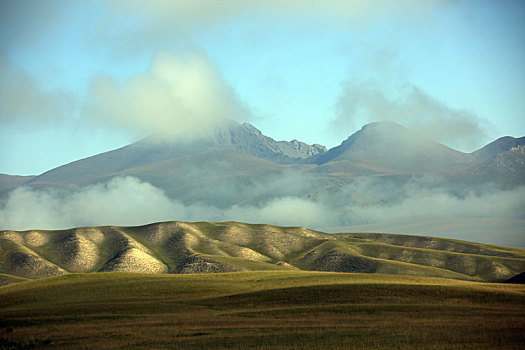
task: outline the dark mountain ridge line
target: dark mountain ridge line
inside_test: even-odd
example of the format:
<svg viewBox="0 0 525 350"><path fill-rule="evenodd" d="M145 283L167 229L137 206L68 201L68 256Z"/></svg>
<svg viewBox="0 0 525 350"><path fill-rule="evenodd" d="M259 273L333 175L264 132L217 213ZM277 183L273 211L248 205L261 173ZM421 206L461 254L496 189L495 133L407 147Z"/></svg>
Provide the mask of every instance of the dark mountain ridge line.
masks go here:
<svg viewBox="0 0 525 350"><path fill-rule="evenodd" d="M330 234L301 227L284 227L262 224L248 224L236 222L183 222L171 221L138 226L120 227L116 226L82 227L64 230L54 230L0 231L0 273L28 278L39 278L78 272L118 271L154 273L203 273L240 271L297 269L315 271L358 272L429 276L482 281L503 281L525 270L525 250L470 242L428 237L383 234L349 233Z"/></svg>

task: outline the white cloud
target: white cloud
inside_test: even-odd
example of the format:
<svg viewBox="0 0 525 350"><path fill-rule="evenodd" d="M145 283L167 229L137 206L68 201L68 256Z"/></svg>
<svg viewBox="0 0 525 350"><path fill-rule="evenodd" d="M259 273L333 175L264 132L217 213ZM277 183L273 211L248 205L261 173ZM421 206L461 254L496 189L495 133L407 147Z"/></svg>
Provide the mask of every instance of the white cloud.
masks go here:
<svg viewBox="0 0 525 350"><path fill-rule="evenodd" d="M391 84L374 80L366 81L347 81L343 86L343 92L337 103L337 116L332 125L335 130L352 130L370 122L386 120L396 122L453 148L465 150L470 152L482 146L487 137L488 122L478 117L469 111L451 108L426 93L416 86L406 83Z"/></svg>
<svg viewBox="0 0 525 350"><path fill-rule="evenodd" d="M525 218L525 187L520 187L511 191L494 190L489 188L479 194L474 191L467 192L465 196L459 197L452 194L441 187L431 189L412 185L408 185L403 188L404 196L393 203L379 205L353 206L348 209L354 216L359 217L362 223L372 223L404 220L409 223L415 219L429 218Z"/></svg>
<svg viewBox="0 0 525 350"><path fill-rule="evenodd" d="M118 82L108 77L101 77L93 81L85 111L89 118L97 120L103 124L164 135L178 134L185 135L213 127L229 119L238 119L247 115L246 110L237 99L232 88L228 85L203 52L195 51L182 57L166 53L158 53L154 58L148 73L136 76L124 82Z"/></svg>
<svg viewBox="0 0 525 350"><path fill-rule="evenodd" d="M339 192L343 201L335 195L325 195L313 200L297 196L276 194L269 199L248 205L238 204L228 208L221 208L204 203L184 204L178 200L167 197L162 190L132 177L118 177L104 184L93 185L70 191L55 189L35 190L28 187L19 188L11 192L0 207L0 229L57 229L84 226L115 225L140 225L153 222L174 220L189 221L222 221L231 220L245 222L300 226L315 228L343 226L371 223L402 222L407 224L427 220L454 220L458 218L506 218L525 219L525 187L520 187L508 192L486 186L457 195L434 179L397 185L381 180L374 181L368 180L357 182ZM491 241L506 245L505 238L494 237ZM266 188L272 188L272 181L268 181Z"/></svg>
<svg viewBox="0 0 525 350"><path fill-rule="evenodd" d="M260 205L244 206L235 205L231 208L223 209L208 205L196 203L185 205L179 201L168 198L162 190L132 177L117 177L106 183L83 187L71 192L57 189L35 190L28 187L18 188L9 194L3 207L0 207L0 229L24 230L29 229L57 229L84 226L117 225L139 225L153 222L174 220L193 221L211 220L216 221L229 220L286 225L319 225L329 221L329 211L321 204L294 197L274 198Z"/></svg>

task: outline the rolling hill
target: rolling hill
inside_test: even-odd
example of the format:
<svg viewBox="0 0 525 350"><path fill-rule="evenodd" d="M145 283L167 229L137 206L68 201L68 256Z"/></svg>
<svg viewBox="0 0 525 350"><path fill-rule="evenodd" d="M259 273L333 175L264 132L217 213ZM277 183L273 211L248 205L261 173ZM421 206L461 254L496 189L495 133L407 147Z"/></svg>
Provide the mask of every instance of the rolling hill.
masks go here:
<svg viewBox="0 0 525 350"><path fill-rule="evenodd" d="M520 348L524 340L525 312L524 285L485 283L438 278L375 274L286 271L258 271L234 273L178 275L137 274L117 272L93 274L73 274L12 284L0 288L0 348L78 348L117 349L127 348L184 349L402 349L406 348L443 349L467 348L471 349Z"/></svg>
<svg viewBox="0 0 525 350"><path fill-rule="evenodd" d="M55 231L34 230L21 232L0 231L0 273L27 278L40 278L75 273L115 271L153 273L204 273L267 270L296 270L375 273L439 277L479 281L502 281L525 271L525 250L445 239L417 236L368 233L347 233L329 234L300 227L284 227L227 222L221 223L200 222L196 223L174 222L166 222L134 227L87 227Z"/></svg>

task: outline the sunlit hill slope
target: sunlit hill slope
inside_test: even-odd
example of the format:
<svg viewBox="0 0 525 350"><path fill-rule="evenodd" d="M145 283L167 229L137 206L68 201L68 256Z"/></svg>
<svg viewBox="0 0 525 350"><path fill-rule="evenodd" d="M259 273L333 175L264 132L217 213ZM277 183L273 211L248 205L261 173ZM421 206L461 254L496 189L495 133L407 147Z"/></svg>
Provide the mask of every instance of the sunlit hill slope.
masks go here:
<svg viewBox="0 0 525 350"><path fill-rule="evenodd" d="M460 241L428 237L367 233L349 233L329 234L300 227L283 227L232 222L217 223L203 222L196 223L174 222L166 222L134 227L87 227L53 231L36 230L26 231L0 231L0 272L10 275L31 278L41 278L76 272L91 272L118 271L152 273L198 273L270 270L294 270L378 273L442 277L468 280L491 281L502 281L525 271L525 250Z"/></svg>

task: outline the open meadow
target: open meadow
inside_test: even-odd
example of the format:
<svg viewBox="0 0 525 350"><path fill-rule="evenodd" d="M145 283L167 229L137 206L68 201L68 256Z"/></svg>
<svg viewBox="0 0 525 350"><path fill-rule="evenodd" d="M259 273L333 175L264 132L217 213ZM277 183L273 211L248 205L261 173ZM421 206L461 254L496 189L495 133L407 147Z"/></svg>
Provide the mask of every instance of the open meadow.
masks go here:
<svg viewBox="0 0 525 350"><path fill-rule="evenodd" d="M477 282L428 277L374 274L292 271L252 271L231 273L174 275L168 274L140 274L119 272L76 274L19 282L23 279L2 275L0 280L10 284L0 287L0 348L137 348L226 349L237 348L280 349L419 348L423 349L476 348L518 349L525 344L525 285Z"/></svg>

